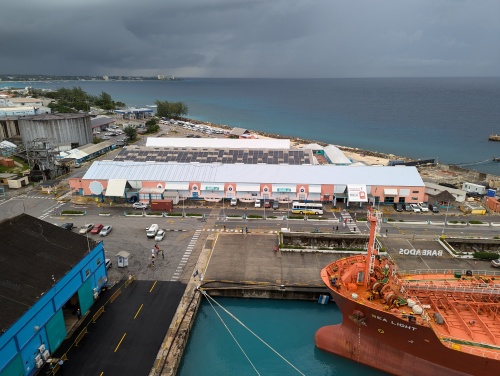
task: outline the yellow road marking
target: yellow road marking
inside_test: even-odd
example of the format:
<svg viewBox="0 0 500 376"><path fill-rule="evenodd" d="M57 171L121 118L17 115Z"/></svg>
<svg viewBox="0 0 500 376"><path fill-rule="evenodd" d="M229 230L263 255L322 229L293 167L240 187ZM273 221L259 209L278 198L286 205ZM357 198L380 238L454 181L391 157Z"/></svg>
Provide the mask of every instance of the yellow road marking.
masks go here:
<svg viewBox="0 0 500 376"><path fill-rule="evenodd" d="M121 339L114 351L116 353L118 349L126 335L126 334L125 332Z"/></svg>
<svg viewBox="0 0 500 376"><path fill-rule="evenodd" d="M104 374L103 370L100 374L100 376L102 376Z"/></svg>
<svg viewBox="0 0 500 376"><path fill-rule="evenodd" d="M157 282L156 280L150 290L150 294L152 292Z"/></svg>
<svg viewBox="0 0 500 376"><path fill-rule="evenodd" d="M143 306L143 305L142 303L134 317L134 319L137 317Z"/></svg>

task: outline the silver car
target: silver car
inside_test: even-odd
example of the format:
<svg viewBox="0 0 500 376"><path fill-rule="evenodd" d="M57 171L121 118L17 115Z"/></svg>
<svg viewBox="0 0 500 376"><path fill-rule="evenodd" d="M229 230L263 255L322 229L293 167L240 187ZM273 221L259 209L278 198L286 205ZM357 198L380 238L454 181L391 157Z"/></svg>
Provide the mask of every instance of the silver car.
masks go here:
<svg viewBox="0 0 500 376"><path fill-rule="evenodd" d="M101 230L99 234L101 235L99 236L106 236L111 232L112 228L112 226L110 225L106 225L108 226L104 226Z"/></svg>

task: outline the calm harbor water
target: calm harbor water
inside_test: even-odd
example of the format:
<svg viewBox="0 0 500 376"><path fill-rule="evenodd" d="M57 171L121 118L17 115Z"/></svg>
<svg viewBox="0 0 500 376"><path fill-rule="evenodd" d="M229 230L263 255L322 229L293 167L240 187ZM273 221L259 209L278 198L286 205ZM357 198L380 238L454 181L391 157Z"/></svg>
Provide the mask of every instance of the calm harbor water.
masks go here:
<svg viewBox="0 0 500 376"><path fill-rule="evenodd" d="M318 376L343 376L356 375L381 376L387 374L317 349L314 344L314 334L320 327L341 322L341 314L335 304L321 305L316 302L256 299L215 298L218 303L249 328L303 374ZM299 375L301 374L239 324L215 304L210 305L207 299L204 299L189 339L178 375L183 376L201 375L208 376L236 375L241 376L260 375ZM233 336L246 354L240 349ZM247 356L253 364L248 361Z"/></svg>
<svg viewBox="0 0 500 376"><path fill-rule="evenodd" d="M114 99L136 107L151 105L157 100L184 101L189 107L189 117L199 120L347 146L421 159L436 158L442 163L460 164L464 167L484 172L500 175L500 163L491 161L493 157L500 157L500 143L486 140L491 133L500 133L500 78L378 78L374 79L188 79L176 81L77 81L42 83L2 83L18 87L31 86L39 88L51 88L80 86L84 90L92 94L109 93Z"/></svg>

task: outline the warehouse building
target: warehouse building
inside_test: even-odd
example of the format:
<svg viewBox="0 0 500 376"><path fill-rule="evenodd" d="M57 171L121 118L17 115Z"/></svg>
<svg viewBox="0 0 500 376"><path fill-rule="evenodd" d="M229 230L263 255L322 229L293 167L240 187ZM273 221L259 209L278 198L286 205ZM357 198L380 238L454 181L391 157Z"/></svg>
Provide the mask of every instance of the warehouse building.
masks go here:
<svg viewBox="0 0 500 376"><path fill-rule="evenodd" d="M107 281L103 244L28 215L24 214L0 222L0 233L10 235L2 237L0 248L0 375L33 375L60 345L67 335L68 331L78 320L77 309L85 315Z"/></svg>

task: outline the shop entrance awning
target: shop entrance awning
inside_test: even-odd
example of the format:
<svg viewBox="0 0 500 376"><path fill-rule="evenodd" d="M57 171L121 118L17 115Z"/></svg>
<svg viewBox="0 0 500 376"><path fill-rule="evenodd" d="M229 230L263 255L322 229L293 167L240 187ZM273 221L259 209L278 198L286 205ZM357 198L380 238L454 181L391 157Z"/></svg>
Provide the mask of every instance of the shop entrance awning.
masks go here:
<svg viewBox="0 0 500 376"><path fill-rule="evenodd" d="M105 194L105 196L119 197L123 197L124 196L125 188L127 183L127 179L111 179L108 181L108 185Z"/></svg>
<svg viewBox="0 0 500 376"><path fill-rule="evenodd" d="M398 190L396 189L386 189L388 188L384 189L384 195L389 196L397 196L398 194Z"/></svg>

